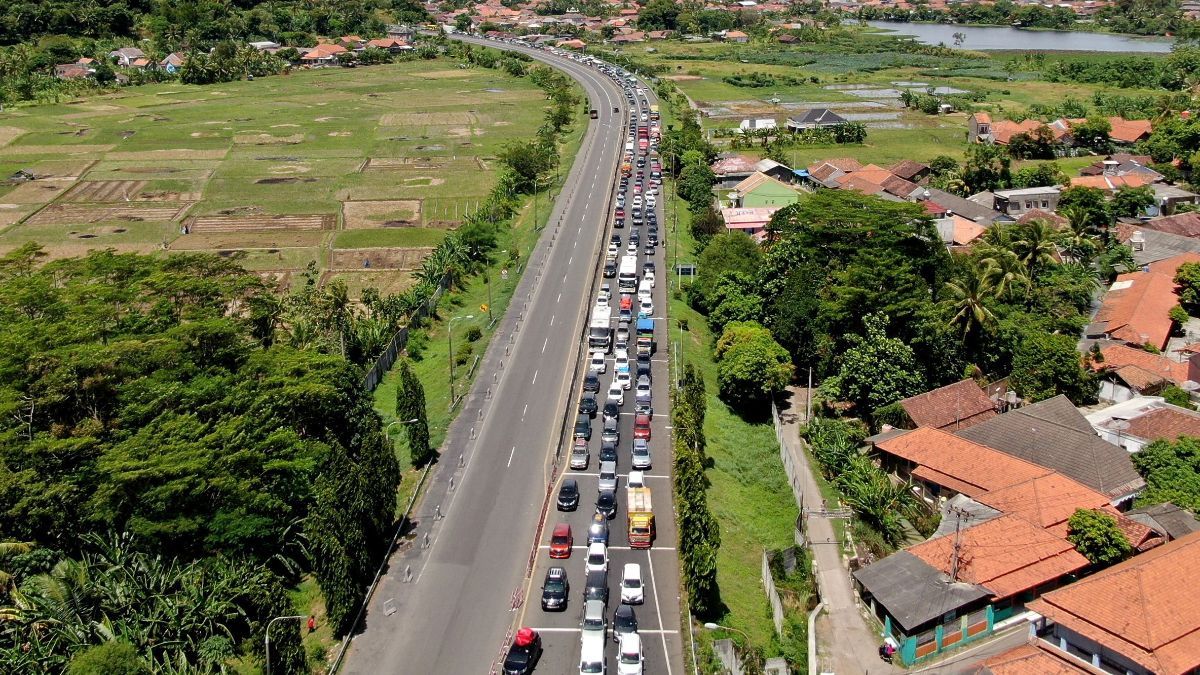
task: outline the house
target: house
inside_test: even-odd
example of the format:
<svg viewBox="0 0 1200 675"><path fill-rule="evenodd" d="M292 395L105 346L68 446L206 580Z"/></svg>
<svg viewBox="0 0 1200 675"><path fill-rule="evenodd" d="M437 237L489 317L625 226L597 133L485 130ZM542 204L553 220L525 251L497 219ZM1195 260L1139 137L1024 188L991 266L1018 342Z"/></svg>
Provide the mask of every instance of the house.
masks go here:
<svg viewBox="0 0 1200 675"><path fill-rule="evenodd" d="M919 194L919 198L932 201L944 208L950 213L955 214L982 225L990 225L997 222L1012 222L1014 219L1006 214L1001 213L988 206L982 205L962 197L936 188L926 187Z"/></svg>
<svg viewBox="0 0 1200 675"><path fill-rule="evenodd" d="M1187 253L1200 253L1200 237L1191 237L1142 227L1145 223L1192 215L1185 213L1158 219L1153 219L1132 224L1118 221L1116 228L1116 240L1132 248L1134 260L1137 264L1144 267L1156 262Z"/></svg>
<svg viewBox="0 0 1200 675"><path fill-rule="evenodd" d="M1145 481L1134 468L1127 452L1098 438L1088 421L1065 396L1061 395L1016 409L956 432L957 436L1045 469L1056 471L1106 496L1113 505L1125 505L1145 488Z"/></svg>
<svg viewBox="0 0 1200 675"><path fill-rule="evenodd" d="M993 194L993 210L1015 217L1036 209L1044 211L1054 211L1057 207L1060 191L1056 186L1045 186L1020 189L1002 190L996 190Z"/></svg>
<svg viewBox="0 0 1200 675"><path fill-rule="evenodd" d="M846 119L826 108L807 109L802 115L787 118L787 129L791 132L796 132L814 129L831 127L846 123Z"/></svg>
<svg viewBox="0 0 1200 675"><path fill-rule="evenodd" d="M928 178L931 172L931 168L927 165L913 160L902 160L889 168L890 172L898 177L914 183L920 183Z"/></svg>
<svg viewBox="0 0 1200 675"><path fill-rule="evenodd" d="M923 498L932 503L961 494L972 498L1013 484L1049 474L1050 470L954 434L929 427L922 427L915 430L899 433L875 442L874 447L882 468L904 480L911 480Z"/></svg>
<svg viewBox="0 0 1200 675"><path fill-rule="evenodd" d="M1182 538L1200 530L1200 522L1192 512L1169 502L1163 503L1131 510L1124 515L1130 519L1143 524L1155 530L1169 541Z"/></svg>
<svg viewBox="0 0 1200 675"><path fill-rule="evenodd" d="M137 47L124 47L108 53L108 58L116 60L117 65L124 67L130 67L135 60L145 58L145 53Z"/></svg>
<svg viewBox="0 0 1200 675"><path fill-rule="evenodd" d="M55 77L61 79L80 79L92 76L95 72L94 63L93 59L87 57L79 59L75 63L59 64L54 66Z"/></svg>
<svg viewBox="0 0 1200 675"><path fill-rule="evenodd" d="M1138 224L1139 229L1155 231L1193 238L1200 239L1200 212L1191 212L1153 218L1143 221Z"/></svg>
<svg viewBox="0 0 1200 675"><path fill-rule="evenodd" d="M1131 173L1123 175L1103 174L1091 176L1079 176L1070 178L1070 187L1089 187L1099 189L1111 194L1124 187L1135 188L1149 185L1153 182L1151 178L1142 174Z"/></svg>
<svg viewBox="0 0 1200 675"><path fill-rule="evenodd" d="M1080 170L1080 175L1090 176L1106 174L1114 175L1143 174L1155 181L1163 180L1163 176L1149 167L1152 162L1152 157L1143 155L1134 155L1127 153L1114 153L1085 167Z"/></svg>
<svg viewBox="0 0 1200 675"><path fill-rule="evenodd" d="M1173 441L1182 436L1200 437L1200 413L1167 403L1161 396L1138 396L1088 414L1086 418L1100 438L1132 453L1138 452L1150 443L1160 439Z"/></svg>
<svg viewBox="0 0 1200 675"><path fill-rule="evenodd" d="M358 52L364 50L367 41L357 35L348 35L337 38L334 42L344 47L349 51L354 51Z"/></svg>
<svg viewBox="0 0 1200 675"><path fill-rule="evenodd" d="M1143 675L1179 675L1195 672L1200 666L1200 606L1192 589L1200 579L1200 534L1190 534L1064 587L1044 594L1026 605L1040 616L1034 622L1038 637L1050 645L1103 671Z"/></svg>
<svg viewBox="0 0 1200 675"><path fill-rule="evenodd" d="M391 37L386 38L372 39L367 44L368 47L380 49L393 53L398 53L412 49L411 45L400 39Z"/></svg>
<svg viewBox="0 0 1200 675"><path fill-rule="evenodd" d="M972 670L967 671L967 675L1097 675L1103 672L1086 666L1070 655L1051 647L1043 642L1037 642L1033 644L1023 644L1013 649L988 658Z"/></svg>
<svg viewBox="0 0 1200 675"><path fill-rule="evenodd" d="M416 30L410 26L399 24L390 24L386 26L386 37L406 41L411 41L416 34Z"/></svg>
<svg viewBox="0 0 1200 675"><path fill-rule="evenodd" d="M738 30L730 30L724 32L723 37L724 41L742 44L750 42L748 34Z"/></svg>
<svg viewBox="0 0 1200 675"><path fill-rule="evenodd" d="M1120 343L1099 343L1100 357L1087 359L1090 367L1102 377L1098 395L1100 400L1120 403L1141 396L1158 394L1167 387L1174 385L1190 392L1200 389L1200 354L1195 354L1182 363L1164 355L1151 353L1139 348Z"/></svg>
<svg viewBox="0 0 1200 675"><path fill-rule="evenodd" d="M797 176L793 170L789 167L773 160L769 159L762 159L755 163L754 170L781 181L789 184L796 182Z"/></svg>
<svg viewBox="0 0 1200 675"><path fill-rule="evenodd" d="M1154 193L1155 205L1149 208L1150 215L1171 214L1175 212L1179 206L1200 204L1200 195L1181 188L1177 186L1158 182L1154 182L1149 185Z"/></svg>
<svg viewBox="0 0 1200 675"><path fill-rule="evenodd" d="M1178 302L1174 277L1179 267L1185 263L1200 262L1200 255L1190 253L1155 262L1148 269L1119 275L1106 294L1093 322L1085 329L1088 337L1122 341L1134 345L1148 345L1160 350L1165 348L1174 324L1168 313Z"/></svg>
<svg viewBox="0 0 1200 675"><path fill-rule="evenodd" d="M941 240L950 250L962 250L968 248L987 232L987 227L956 214L950 213L948 209L928 200L920 202L927 212L932 215Z"/></svg>
<svg viewBox="0 0 1200 675"><path fill-rule="evenodd" d="M1046 223L1056 230L1062 230L1070 226L1070 220L1052 211L1035 208L1030 210L1026 211L1016 218L1016 223L1021 224L1026 224L1033 221L1042 221Z"/></svg>
<svg viewBox="0 0 1200 675"><path fill-rule="evenodd" d="M761 172L756 172L733 187L732 196L735 208L772 206L781 207L796 203L799 199L801 193L794 188Z"/></svg>
<svg viewBox="0 0 1200 675"><path fill-rule="evenodd" d="M991 123L990 115L985 112L975 112L968 119L968 142L973 143L991 142Z"/></svg>
<svg viewBox="0 0 1200 675"><path fill-rule="evenodd" d="M930 427L941 430L952 431L968 427L996 416L995 404L979 386L972 379L965 379L959 382L941 387L925 393L901 400L899 404L914 424L919 427Z"/></svg>
<svg viewBox="0 0 1200 675"><path fill-rule="evenodd" d="M339 56L348 52L346 48L340 45L332 44L318 44L318 45L306 51L300 58L301 62L307 65L314 66L320 66L337 65Z"/></svg>
<svg viewBox="0 0 1200 675"><path fill-rule="evenodd" d="M777 121L773 118L748 118L740 121L737 132L742 133L758 131L775 131L777 128Z"/></svg>
<svg viewBox="0 0 1200 675"><path fill-rule="evenodd" d="M158 63L159 68L169 73L177 73L183 66L186 56L183 52L175 52L168 55Z"/></svg>
<svg viewBox="0 0 1200 675"><path fill-rule="evenodd" d="M737 154L727 154L719 157L710 167L718 179L718 187L723 188L732 187L754 173L758 160L753 157Z"/></svg>
<svg viewBox="0 0 1200 675"><path fill-rule="evenodd" d="M1152 126L1150 120L1127 120L1121 117L1110 117L1109 122L1111 126L1109 137L1114 143L1124 145L1131 145L1146 139L1152 134Z"/></svg>
<svg viewBox="0 0 1200 675"><path fill-rule="evenodd" d="M883 624L883 634L898 643L900 660L908 666L950 649L984 637L992 632L996 623L1021 612L1027 602L1048 589L1059 586L1090 565L1071 543L1015 515L1004 515L952 534L930 539L855 571L852 575L864 603Z"/></svg>
<svg viewBox="0 0 1200 675"><path fill-rule="evenodd" d="M781 207L772 206L768 207L736 208L725 208L720 210L727 230L737 230L753 236L757 236L764 233L771 217Z"/></svg>

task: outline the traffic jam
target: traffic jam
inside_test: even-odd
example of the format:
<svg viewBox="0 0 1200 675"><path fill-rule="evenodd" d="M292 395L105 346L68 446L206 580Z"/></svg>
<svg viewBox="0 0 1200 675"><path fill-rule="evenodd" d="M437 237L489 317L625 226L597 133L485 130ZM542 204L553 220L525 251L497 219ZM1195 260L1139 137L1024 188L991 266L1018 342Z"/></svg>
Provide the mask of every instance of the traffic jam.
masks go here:
<svg viewBox="0 0 1200 675"><path fill-rule="evenodd" d="M660 115L647 90L628 72L590 57L563 53L567 57L594 67L622 86L628 106L627 132L615 181L607 240L587 323L586 350L567 466L556 484L538 548L532 586L504 665L504 673L542 672L593 674L671 673L670 653L681 654L677 626L679 611L670 471L671 462L667 408L669 372L658 345L666 345L666 283L659 283L662 244L659 234L663 169L659 157ZM592 118L609 117L609 111L591 108ZM619 108L612 108L613 122L624 123Z"/></svg>

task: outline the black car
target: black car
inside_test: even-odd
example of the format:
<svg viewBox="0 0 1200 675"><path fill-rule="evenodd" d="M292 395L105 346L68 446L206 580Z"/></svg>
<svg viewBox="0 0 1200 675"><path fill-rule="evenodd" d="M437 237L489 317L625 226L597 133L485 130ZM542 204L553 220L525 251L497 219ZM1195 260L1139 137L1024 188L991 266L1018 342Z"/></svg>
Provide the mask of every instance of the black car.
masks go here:
<svg viewBox="0 0 1200 675"><path fill-rule="evenodd" d="M594 570L587 573L583 595L583 599L585 603L590 600L599 600L607 605L609 596L607 580L607 573L602 570Z"/></svg>
<svg viewBox="0 0 1200 675"><path fill-rule="evenodd" d="M606 262L603 270L603 274L604 278L614 278L617 273L617 266L616 262Z"/></svg>
<svg viewBox="0 0 1200 675"><path fill-rule="evenodd" d="M577 482L574 478L568 478L563 482L558 493L557 500L557 507L559 511L573 511L577 509L580 497Z"/></svg>
<svg viewBox="0 0 1200 675"><path fill-rule="evenodd" d="M649 244L653 246L658 244L658 231L656 227L649 227L647 236Z"/></svg>
<svg viewBox="0 0 1200 675"><path fill-rule="evenodd" d="M597 396L595 392L585 392L582 396L579 403L578 409L578 413L594 416L598 410Z"/></svg>
<svg viewBox="0 0 1200 675"><path fill-rule="evenodd" d="M622 216L621 218L614 218L614 227L619 229L624 228L625 224L625 220Z"/></svg>
<svg viewBox="0 0 1200 675"><path fill-rule="evenodd" d="M603 415L605 419L613 418L614 419L618 417L619 415L620 408L615 401L606 401L603 408Z"/></svg>
<svg viewBox="0 0 1200 675"><path fill-rule="evenodd" d="M543 611L564 611L568 604L569 585L565 569L561 567L550 567L547 572L542 588L542 596L541 603Z"/></svg>
<svg viewBox="0 0 1200 675"><path fill-rule="evenodd" d="M626 604L622 604L615 610L613 618L613 635L614 641L619 642L622 636L629 634L638 632L638 624L635 612L631 606Z"/></svg>
<svg viewBox="0 0 1200 675"><path fill-rule="evenodd" d="M589 372L585 377L582 391L594 393L599 392L601 386L599 378L597 374Z"/></svg>
<svg viewBox="0 0 1200 675"><path fill-rule="evenodd" d="M615 462L618 461L617 442L603 441L601 447L599 454L599 462L611 461Z"/></svg>
<svg viewBox="0 0 1200 675"><path fill-rule="evenodd" d="M618 248L621 244L622 240L619 234L614 233L610 237L610 242L617 244Z"/></svg>
<svg viewBox="0 0 1200 675"><path fill-rule="evenodd" d="M592 433L590 419L591 418L587 415L582 414L577 416L576 422L574 428L574 438L582 438L590 441Z"/></svg>
<svg viewBox="0 0 1200 675"><path fill-rule="evenodd" d="M635 245L640 244L640 231L636 228L631 230L629 237L629 242Z"/></svg>
<svg viewBox="0 0 1200 675"><path fill-rule="evenodd" d="M642 270L643 275L648 272L655 272L655 263L652 261L647 261L643 263Z"/></svg>
<svg viewBox="0 0 1200 675"><path fill-rule="evenodd" d="M531 629L523 628L518 632L517 637L508 652L503 665L503 671L505 675L527 675L533 672L536 665L542 654L542 645L539 633Z"/></svg>
<svg viewBox="0 0 1200 675"><path fill-rule="evenodd" d="M609 490L599 492L596 502L596 512L604 515L606 519L611 519L615 516L616 510L616 496L614 491Z"/></svg>

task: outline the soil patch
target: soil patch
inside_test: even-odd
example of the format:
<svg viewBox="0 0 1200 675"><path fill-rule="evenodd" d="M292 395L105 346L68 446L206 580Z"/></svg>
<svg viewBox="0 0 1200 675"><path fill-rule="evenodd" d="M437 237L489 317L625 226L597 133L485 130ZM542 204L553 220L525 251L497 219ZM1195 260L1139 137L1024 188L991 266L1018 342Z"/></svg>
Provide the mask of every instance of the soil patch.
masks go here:
<svg viewBox="0 0 1200 675"><path fill-rule="evenodd" d="M255 184L281 184L308 183L317 182L318 179L314 178L280 177L275 177L271 178L263 178L255 180Z"/></svg>
<svg viewBox="0 0 1200 675"><path fill-rule="evenodd" d="M445 179L426 176L420 176L416 177L408 178L402 180L403 185L406 187L429 187L441 185L445 183Z"/></svg>
<svg viewBox="0 0 1200 675"><path fill-rule="evenodd" d="M238 215L230 213L217 215L195 216L187 220L188 232L200 234L211 233L250 232L269 233L277 231L314 231L334 229L337 217L331 214L295 215Z"/></svg>
<svg viewBox="0 0 1200 675"><path fill-rule="evenodd" d="M304 139L304 134L294 134L286 136L275 136L263 133L261 134L237 134L233 136L234 143L245 145L284 145L301 143Z"/></svg>
<svg viewBox="0 0 1200 675"><path fill-rule="evenodd" d="M300 164L287 164L285 165L280 165L269 168L267 172L274 174L305 173L311 170L311 166Z"/></svg>
<svg viewBox="0 0 1200 675"><path fill-rule="evenodd" d="M26 133L25 129L15 127L5 126L0 126L0 147L7 145L20 136Z"/></svg>
<svg viewBox="0 0 1200 675"><path fill-rule="evenodd" d="M15 155L67 155L104 153L113 149L116 145L110 144L75 144L73 145L19 145L0 148L0 155L6 156Z"/></svg>
<svg viewBox="0 0 1200 675"><path fill-rule="evenodd" d="M129 152L112 152L106 155L105 159L109 161L142 161L165 160L223 160L229 149L200 150L196 149L164 149L160 150Z"/></svg>
<svg viewBox="0 0 1200 675"><path fill-rule="evenodd" d="M310 248L321 244L327 233L317 230L276 230L267 232L249 231L207 232L186 234L175 239L169 247L173 250L207 250L254 249Z"/></svg>
<svg viewBox="0 0 1200 675"><path fill-rule="evenodd" d="M392 201L343 201L343 220L345 229L374 229L382 227L416 227L421 225L421 202L417 200L396 200Z"/></svg>
<svg viewBox="0 0 1200 675"><path fill-rule="evenodd" d="M72 186L75 182L75 178L50 178L31 181L20 184L3 197L6 203L38 204L50 202Z"/></svg>
<svg viewBox="0 0 1200 675"><path fill-rule="evenodd" d="M418 269L423 261L434 249L429 246L419 248L380 248L358 249L336 249L332 251L330 269L339 270L411 270Z"/></svg>
<svg viewBox="0 0 1200 675"><path fill-rule="evenodd" d="M681 74L679 75L672 75L662 76L662 79L673 81L693 81L705 79L701 76Z"/></svg>
<svg viewBox="0 0 1200 675"><path fill-rule="evenodd" d="M441 70L429 71L422 73L414 73L414 76L430 79L442 79L465 78L471 77L473 74L469 69L457 69L453 70Z"/></svg>
<svg viewBox="0 0 1200 675"><path fill-rule="evenodd" d="M110 221L147 222L171 222L181 217L192 204L190 201L171 204L116 205L87 205L67 203L58 203L47 206L25 221L31 225L49 225L86 224Z"/></svg>
<svg viewBox="0 0 1200 675"><path fill-rule="evenodd" d="M154 191L145 191L148 181L138 180L126 181L115 180L111 181L84 181L77 184L63 197L63 201L78 202L125 202L134 201L138 202L155 201L199 201L201 194L197 192L185 192L158 190Z"/></svg>
<svg viewBox="0 0 1200 675"><path fill-rule="evenodd" d="M380 126L407 126L430 125L471 125L479 123L477 115L471 112L448 112L424 113L413 112L411 113L390 113L382 115L380 119Z"/></svg>

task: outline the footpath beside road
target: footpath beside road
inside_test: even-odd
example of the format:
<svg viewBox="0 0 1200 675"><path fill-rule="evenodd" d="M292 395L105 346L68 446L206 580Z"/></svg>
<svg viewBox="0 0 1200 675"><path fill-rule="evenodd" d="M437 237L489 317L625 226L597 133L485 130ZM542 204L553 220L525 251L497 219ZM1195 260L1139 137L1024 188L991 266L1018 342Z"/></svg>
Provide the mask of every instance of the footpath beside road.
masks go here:
<svg viewBox="0 0 1200 675"><path fill-rule="evenodd" d="M824 607L816 622L818 671L845 675L899 673L903 670L883 662L877 654L881 638L867 622L856 602L848 570L841 554L841 546L830 519L816 515L807 517L807 535L814 562L814 571ZM821 495L812 465L799 434L799 427L806 423L807 389L800 387L790 387L791 395L779 409L782 449L791 457L791 465L795 467L800 490L806 498L804 508L819 509L821 502Z"/></svg>

